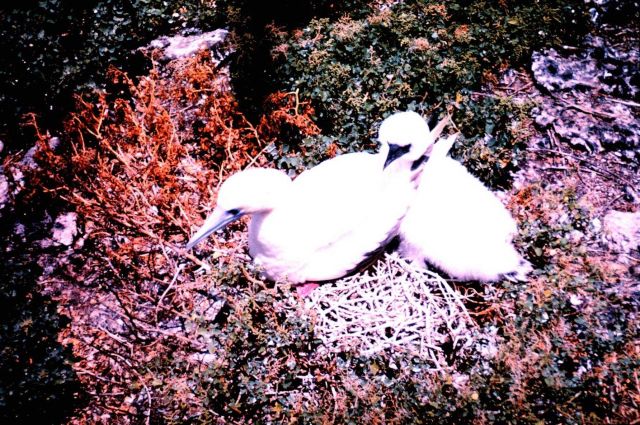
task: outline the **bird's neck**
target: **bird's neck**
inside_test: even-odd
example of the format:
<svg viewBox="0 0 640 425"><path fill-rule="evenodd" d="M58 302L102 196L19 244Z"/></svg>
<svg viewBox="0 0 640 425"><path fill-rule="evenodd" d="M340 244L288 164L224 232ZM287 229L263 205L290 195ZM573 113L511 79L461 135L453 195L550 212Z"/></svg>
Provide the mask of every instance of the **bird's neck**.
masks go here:
<svg viewBox="0 0 640 425"><path fill-rule="evenodd" d="M262 234L261 229L262 229L264 220L268 217L271 211L264 211L252 214L249 226L249 249L251 256L255 258L257 254L267 253L270 249L270 245L260 238Z"/></svg>

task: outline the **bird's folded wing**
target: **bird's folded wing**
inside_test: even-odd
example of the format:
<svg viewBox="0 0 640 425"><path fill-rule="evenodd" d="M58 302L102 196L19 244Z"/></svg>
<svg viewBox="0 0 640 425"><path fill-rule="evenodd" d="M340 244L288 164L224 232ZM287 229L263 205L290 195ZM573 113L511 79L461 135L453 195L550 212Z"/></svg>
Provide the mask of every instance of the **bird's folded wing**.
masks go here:
<svg viewBox="0 0 640 425"><path fill-rule="evenodd" d="M407 209L410 196L415 193L409 183L398 180L390 183L385 175L381 171L377 157L370 155L331 165L332 174L326 174L334 177L330 183L326 179L311 181L314 176L308 175L296 196L298 208L307 212L307 216L297 223L297 231L305 234L305 238L300 241L299 260L316 280L327 280L343 276L355 268L394 237ZM349 169L340 168L347 164Z"/></svg>
<svg viewBox="0 0 640 425"><path fill-rule="evenodd" d="M382 173L382 163L377 155L365 153L354 153L340 156L324 162L313 168L304 172L294 180L290 209L297 212L300 220L298 225L304 228L309 237L308 243L315 249L339 241L369 214L369 209L375 204Z"/></svg>

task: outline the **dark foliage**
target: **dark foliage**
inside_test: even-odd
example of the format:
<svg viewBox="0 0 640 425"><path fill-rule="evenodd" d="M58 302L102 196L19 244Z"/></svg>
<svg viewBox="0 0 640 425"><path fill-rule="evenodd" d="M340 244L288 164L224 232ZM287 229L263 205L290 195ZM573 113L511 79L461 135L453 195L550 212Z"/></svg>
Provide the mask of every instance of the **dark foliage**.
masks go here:
<svg viewBox="0 0 640 425"><path fill-rule="evenodd" d="M383 117L396 110L417 110L426 115L441 114L448 110L466 138L462 143L469 152L458 152L473 169L485 167L482 177L494 186L504 186L507 173L517 167L518 155L514 151L506 161L500 150L512 152L522 135L514 134L509 127L520 106L508 105L508 99L497 101L476 98L472 94L483 84L495 83L497 74L506 64L516 66L527 61L532 50L556 43L574 41L580 31L568 33L562 29L570 25L587 29L587 14L583 5L576 1L456 1L444 3L412 0L373 8L363 5L338 19L314 19L303 30L291 32L274 31L272 35L280 40L272 51L276 64L273 70L274 79L285 85L287 90L299 90L302 96L314 102L318 122L325 134L308 143L323 146L335 142L341 151L351 151L371 148L377 125ZM489 155L478 156L478 143L483 144ZM500 165L482 163L503 156ZM312 165L311 157L303 160Z"/></svg>
<svg viewBox="0 0 640 425"><path fill-rule="evenodd" d="M4 243L0 255L0 366L2 378L0 382L0 422L8 424L61 423L83 403L82 391L72 366L73 358L70 347L61 345L58 341L58 334L68 323L68 319L57 312L58 304L42 293L38 280L42 273L42 268L38 263L42 250L37 246L39 240L46 237L46 214L41 204L18 200L12 212L16 220L9 219L5 216L0 222L0 238Z"/></svg>
<svg viewBox="0 0 640 425"><path fill-rule="evenodd" d="M342 1L328 0L315 1L311 0L281 0L266 2L258 0L223 0L216 3L220 13L224 16L226 26L230 29L238 51L231 65L231 70L235 94L240 103L241 110L251 119L256 119L262 111L260 107L268 94L277 90L281 84L273 75L273 62L270 54L275 42L273 28L280 28L290 30L307 26L312 19L324 17L335 17L364 7L368 2L357 0Z"/></svg>
<svg viewBox="0 0 640 425"><path fill-rule="evenodd" d="M176 3L157 0L146 0L67 2L58 0L28 1L17 4L13 2L0 6L0 48L3 53L0 59L0 115L4 118L0 124L0 135L10 147L21 148L20 136L30 135L29 131L19 125L23 114L34 112L41 115L41 125L52 130L59 128L61 120L73 107L72 93L104 83L104 71L111 63L127 70L141 72L148 64L147 60L135 50L155 37L187 27L195 27L204 30L216 25L213 3L193 0Z"/></svg>

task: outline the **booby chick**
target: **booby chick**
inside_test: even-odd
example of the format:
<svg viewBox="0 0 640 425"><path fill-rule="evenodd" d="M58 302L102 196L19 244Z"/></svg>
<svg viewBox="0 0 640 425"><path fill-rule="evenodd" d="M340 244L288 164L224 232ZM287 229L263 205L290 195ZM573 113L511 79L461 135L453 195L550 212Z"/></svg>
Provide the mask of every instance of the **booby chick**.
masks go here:
<svg viewBox="0 0 640 425"><path fill-rule="evenodd" d="M417 177L424 163L424 159L437 134L429 131L428 125L418 114L404 112L391 116L381 125L379 136L382 146L378 154L360 153L346 154L330 159L303 173L293 181L282 171L254 168L239 172L225 181L219 191L216 208L186 245L188 250L212 233L243 215L252 215L249 227L249 253L268 279L293 283L316 282L337 279L354 271L374 253L380 250L395 236L417 188Z"/></svg>
<svg viewBox="0 0 640 425"><path fill-rule="evenodd" d="M427 262L439 268L453 278L487 282L499 280L503 277L524 280L532 266L518 254L512 244L512 238L517 232L516 223L501 201L461 164L446 155L456 139L456 134L435 143L430 159L423 168L417 195L401 224L400 233L401 241L399 252L405 258L419 262Z"/></svg>

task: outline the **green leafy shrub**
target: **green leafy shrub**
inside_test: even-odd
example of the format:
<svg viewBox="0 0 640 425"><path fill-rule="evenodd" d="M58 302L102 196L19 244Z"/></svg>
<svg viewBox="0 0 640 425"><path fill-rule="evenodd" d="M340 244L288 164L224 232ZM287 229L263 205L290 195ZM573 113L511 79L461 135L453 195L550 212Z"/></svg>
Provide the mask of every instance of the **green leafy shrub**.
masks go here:
<svg viewBox="0 0 640 425"><path fill-rule="evenodd" d="M557 269L536 277L532 285L504 283L497 288L495 301L506 313L499 329L491 322L485 326L475 348L466 356L450 351L451 370L435 371L422 359L387 351L365 357L353 352L327 353L313 334L313 313L304 310L287 287L270 286L246 277L234 266L214 276L226 305L216 320L199 318L199 333L207 343L211 364L191 378L198 398L207 402L204 415L197 418L204 423L220 420L248 423L403 423L430 424L489 423L599 423L623 413L633 418L634 371L639 364L638 356L628 344L639 336L633 324L638 310L627 297L613 294L600 298L606 288L604 284L587 285L583 279L566 273L553 277ZM571 296L588 287L599 301L581 307L571 302Z"/></svg>
<svg viewBox="0 0 640 425"><path fill-rule="evenodd" d="M261 106L266 96L281 89L281 84L272 74L273 65L271 51L274 41L273 30L282 28L288 31L307 26L310 20L325 17L336 17L343 13L352 13L353 10L368 9L368 2L360 0L337 1L333 0L277 0L266 2L255 0L221 0L216 2L216 6L224 21L224 25L230 30L233 41L237 48L234 59L230 64L231 74L234 81L234 90L243 112L251 119L255 119L262 113Z"/></svg>
<svg viewBox="0 0 640 425"><path fill-rule="evenodd" d="M284 82L287 90L299 89L301 96L314 100L318 123L343 152L372 147L371 141L382 118L395 110L417 110L425 115L440 114L449 109L471 146L488 133L491 137L491 152L498 148L512 149L516 142L509 130L510 118L519 107L507 107L508 101L496 102L475 99L470 95L484 82L495 81L494 74L507 64L514 66L527 61L532 50L578 34L568 34L561 29L568 25L585 24L585 7L579 2L564 2L552 0L540 2L490 1L459 1L443 3L413 0L376 7L362 6L353 13L336 20L316 19L300 31L274 33L273 56L278 60L273 79ZM315 138L316 143L327 145L329 138ZM515 163L517 154L508 160Z"/></svg>
<svg viewBox="0 0 640 425"><path fill-rule="evenodd" d="M0 306L2 310L0 330L0 363L2 367L3 379L0 385L0 419L4 423L29 423L40 422L55 423L70 415L78 405L81 388L71 364L74 360L70 348L60 345L57 340L57 333L69 322L57 313L55 302L39 294L36 283L41 271L31 262L23 258L18 262L3 255L2 261L12 260L0 273Z"/></svg>
<svg viewBox="0 0 640 425"><path fill-rule="evenodd" d="M456 124L462 131L463 135L452 149L451 155L460 160L479 178L491 187L496 188L505 188L509 186L512 178L512 173L518 170L527 141L530 134L530 121L529 114L532 104L520 104L506 97L485 96L478 99L467 95L460 95L461 100L459 109L455 112Z"/></svg>

